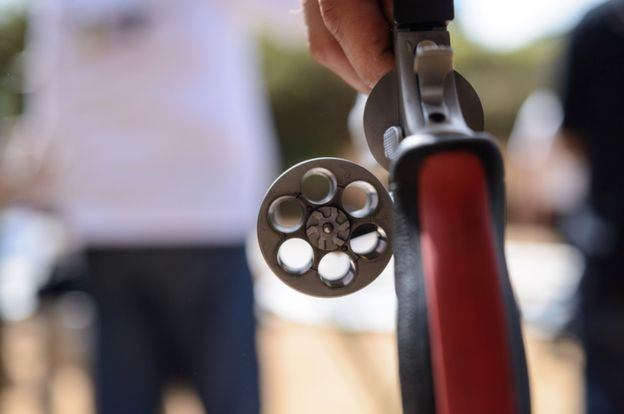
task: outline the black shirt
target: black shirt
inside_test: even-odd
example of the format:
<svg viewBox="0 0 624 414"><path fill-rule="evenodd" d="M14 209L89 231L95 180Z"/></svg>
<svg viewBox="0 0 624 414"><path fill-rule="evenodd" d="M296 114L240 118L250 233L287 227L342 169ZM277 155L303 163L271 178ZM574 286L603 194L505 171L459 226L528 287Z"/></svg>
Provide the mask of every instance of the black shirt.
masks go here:
<svg viewBox="0 0 624 414"><path fill-rule="evenodd" d="M616 245L622 246L624 230L624 0L606 2L590 11L572 32L566 65L563 88L564 120L564 127L573 131L582 139L586 148L591 171L590 190L588 203L602 221L604 220L617 236Z"/></svg>

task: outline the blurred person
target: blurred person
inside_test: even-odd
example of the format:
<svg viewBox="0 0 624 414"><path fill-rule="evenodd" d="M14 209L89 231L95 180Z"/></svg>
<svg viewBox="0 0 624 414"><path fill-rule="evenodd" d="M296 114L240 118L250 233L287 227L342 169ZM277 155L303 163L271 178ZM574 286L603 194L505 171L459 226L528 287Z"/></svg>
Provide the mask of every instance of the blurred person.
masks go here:
<svg viewBox="0 0 624 414"><path fill-rule="evenodd" d="M587 191L587 168L582 160L557 138L563 117L563 110L560 98L554 90L538 89L530 94L519 110L507 145L507 150L509 165L507 176L509 184L508 198L510 211L515 220L542 225L553 226L556 217L577 208Z"/></svg>
<svg viewBox="0 0 624 414"><path fill-rule="evenodd" d="M624 134L624 0L610 0L589 11L571 34L565 68L563 91L563 106L564 114L562 136L570 148L586 158L590 171L588 193L581 207L562 220L562 228L567 237L585 254L586 266L580 290L580 306L581 336L586 355L585 377L586 381L586 412L590 414L624 413L624 301Z"/></svg>
<svg viewBox="0 0 624 414"><path fill-rule="evenodd" d="M26 77L28 97L19 137L13 140L6 165L34 171L32 179L20 181L21 197L56 210L80 247L84 248L92 292L99 317L96 330L95 377L97 412L103 414L154 413L160 410L162 390L171 375L182 374L193 382L208 414L252 414L260 411L252 284L245 257L244 240L254 224L262 194L273 175L275 149L255 52L241 10L251 13L259 7L256 1L209 2L198 0L39 0L32 3Z"/></svg>

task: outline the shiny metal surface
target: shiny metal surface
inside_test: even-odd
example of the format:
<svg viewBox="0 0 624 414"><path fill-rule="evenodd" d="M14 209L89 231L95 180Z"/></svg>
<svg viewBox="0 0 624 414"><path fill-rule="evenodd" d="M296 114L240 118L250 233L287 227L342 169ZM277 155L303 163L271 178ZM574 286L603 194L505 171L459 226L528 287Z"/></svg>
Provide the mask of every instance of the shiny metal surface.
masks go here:
<svg viewBox="0 0 624 414"><path fill-rule="evenodd" d="M307 294L322 297L332 297L345 295L361 289L369 284L383 271L392 255L392 238L394 231L392 202L387 191L375 176L362 167L352 162L335 158L318 158L295 165L278 177L268 191L259 211L257 231L260 249L266 262L275 274L290 287ZM321 171L333 183L322 204L303 195L302 183L311 171ZM291 239L302 245L304 241L313 251L311 266L305 259L301 268L296 268L279 259L280 247ZM289 221L295 224L287 227L275 224L276 201L296 199L303 208L303 218L295 217ZM319 265L325 257L336 253L347 254L349 263L344 276L331 279L319 273ZM376 194L363 194L367 204L374 201L373 208L353 210L349 200L344 200L345 188L354 183L366 183L368 190ZM377 237L377 241L366 252L356 245L354 251L352 237L356 237L361 246L361 237ZM379 229L364 235L362 229ZM301 252L293 251L295 255Z"/></svg>
<svg viewBox="0 0 624 414"><path fill-rule="evenodd" d="M364 127L367 141L372 154L377 162L388 171L392 156L387 140L383 138L391 131L393 140L397 134L397 130L401 132L399 140L414 134L432 134L440 137L451 134L455 136L469 136L474 132L484 131L484 116L482 106L478 96L468 81L452 69L452 50L447 32L438 31L418 32L406 32L398 31L395 35L397 55L397 68L383 77L373 89L367 101L364 114Z"/></svg>

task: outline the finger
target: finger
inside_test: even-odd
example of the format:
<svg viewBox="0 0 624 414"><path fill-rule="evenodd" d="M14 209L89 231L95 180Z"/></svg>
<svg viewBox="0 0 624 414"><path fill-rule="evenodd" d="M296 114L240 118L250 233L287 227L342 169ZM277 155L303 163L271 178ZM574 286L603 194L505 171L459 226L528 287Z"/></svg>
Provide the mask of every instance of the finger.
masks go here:
<svg viewBox="0 0 624 414"><path fill-rule="evenodd" d="M346 56L354 68L360 79L370 88L376 84L379 79L394 67L394 59L391 49L390 25L386 19L379 0L319 0L321 14L327 28L340 44Z"/></svg>
<svg viewBox="0 0 624 414"><path fill-rule="evenodd" d="M318 0L303 0L303 8L305 20L307 28L308 46L312 55L316 61L331 70L356 89L362 92L369 92L367 85L360 79L352 65L348 59L339 43L327 29L321 15Z"/></svg>

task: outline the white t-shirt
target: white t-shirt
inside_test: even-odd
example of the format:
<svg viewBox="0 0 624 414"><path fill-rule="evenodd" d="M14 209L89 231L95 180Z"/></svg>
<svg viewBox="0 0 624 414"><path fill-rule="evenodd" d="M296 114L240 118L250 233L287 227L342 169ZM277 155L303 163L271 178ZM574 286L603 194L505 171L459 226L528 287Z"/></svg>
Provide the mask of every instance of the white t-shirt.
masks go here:
<svg viewBox="0 0 624 414"><path fill-rule="evenodd" d="M34 2L27 80L32 93L25 118L30 144L52 168L50 198L78 240L87 245L222 244L240 243L254 226L260 201L275 172L275 146L256 56L234 2L198 0L38 0Z"/></svg>

